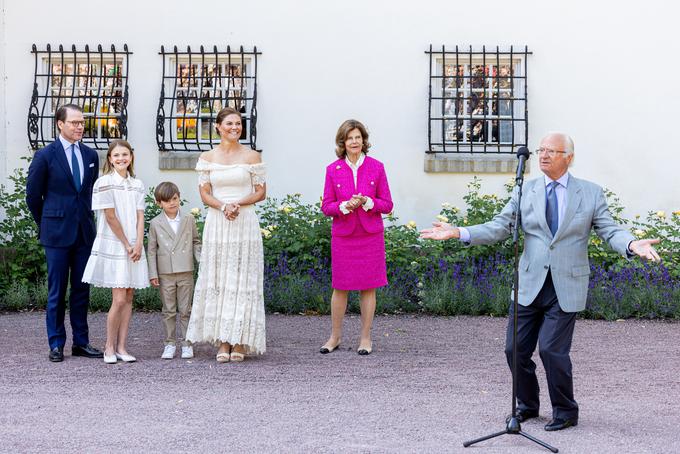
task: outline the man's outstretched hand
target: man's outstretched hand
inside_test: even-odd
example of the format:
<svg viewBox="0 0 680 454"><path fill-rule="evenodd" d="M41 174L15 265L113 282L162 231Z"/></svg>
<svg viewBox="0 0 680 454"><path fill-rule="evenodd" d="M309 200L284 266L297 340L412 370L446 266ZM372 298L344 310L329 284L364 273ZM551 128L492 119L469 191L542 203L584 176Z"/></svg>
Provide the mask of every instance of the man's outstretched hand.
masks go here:
<svg viewBox="0 0 680 454"><path fill-rule="evenodd" d="M661 260L659 254L652 245L657 244L661 241L658 239L646 239L644 240L640 240L632 241L629 246L630 251L635 254L644 259L656 262L658 262Z"/></svg>
<svg viewBox="0 0 680 454"><path fill-rule="evenodd" d="M447 223L441 222L434 222L433 227L428 229L424 229L420 231L420 237L423 238L437 240L445 240L453 238L457 239L460 238L460 232L458 228L451 225Z"/></svg>

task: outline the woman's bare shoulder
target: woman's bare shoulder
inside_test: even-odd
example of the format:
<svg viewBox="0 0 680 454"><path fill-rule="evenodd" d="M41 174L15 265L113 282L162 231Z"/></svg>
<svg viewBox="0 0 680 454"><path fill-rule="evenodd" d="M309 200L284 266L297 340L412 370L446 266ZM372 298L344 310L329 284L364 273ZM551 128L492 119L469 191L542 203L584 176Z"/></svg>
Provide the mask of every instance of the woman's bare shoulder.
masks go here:
<svg viewBox="0 0 680 454"><path fill-rule="evenodd" d="M245 162L248 164L258 164L262 162L261 155L261 153L246 147L245 146L246 150L244 151L245 157Z"/></svg>
<svg viewBox="0 0 680 454"><path fill-rule="evenodd" d="M203 152L199 155L199 159L201 159L208 162L213 162L214 153L214 149L212 150L211 150Z"/></svg>

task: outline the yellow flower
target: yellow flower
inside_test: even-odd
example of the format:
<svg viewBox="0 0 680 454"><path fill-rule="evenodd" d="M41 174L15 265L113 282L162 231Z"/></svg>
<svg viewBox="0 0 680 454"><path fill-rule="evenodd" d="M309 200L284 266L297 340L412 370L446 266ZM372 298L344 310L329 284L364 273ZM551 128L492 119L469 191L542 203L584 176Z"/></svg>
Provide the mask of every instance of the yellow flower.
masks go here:
<svg viewBox="0 0 680 454"><path fill-rule="evenodd" d="M195 207L191 209L190 212L194 217L196 217L200 216L201 212L200 208L196 207Z"/></svg>
<svg viewBox="0 0 680 454"><path fill-rule="evenodd" d="M261 233L264 237L265 238L269 238L271 236L271 232L267 229L263 228L261 228Z"/></svg>
<svg viewBox="0 0 680 454"><path fill-rule="evenodd" d="M637 229L632 232L639 238L641 238L645 236L646 234L645 230Z"/></svg>
<svg viewBox="0 0 680 454"><path fill-rule="evenodd" d="M676 210L678 211L674 211L672 214L676 216L680 216L680 210Z"/></svg>
<svg viewBox="0 0 680 454"><path fill-rule="evenodd" d="M410 230L412 230L416 228L417 226L416 222L412 220L406 224L406 228Z"/></svg>
<svg viewBox="0 0 680 454"><path fill-rule="evenodd" d="M437 219L441 222L447 223L449 220L446 216L442 215L437 215L436 218Z"/></svg>
<svg viewBox="0 0 680 454"><path fill-rule="evenodd" d="M666 217L665 211L659 210L661 211L657 211L656 214L657 217L662 219Z"/></svg>
<svg viewBox="0 0 680 454"><path fill-rule="evenodd" d="M291 212L292 210L293 209L289 206L284 204L279 207L279 211L281 211L287 214Z"/></svg>
<svg viewBox="0 0 680 454"><path fill-rule="evenodd" d="M466 216L463 220L463 222L466 226L468 224L468 220Z"/></svg>
<svg viewBox="0 0 680 454"><path fill-rule="evenodd" d="M457 207L453 207L452 210L454 214L456 214L461 210Z"/></svg>

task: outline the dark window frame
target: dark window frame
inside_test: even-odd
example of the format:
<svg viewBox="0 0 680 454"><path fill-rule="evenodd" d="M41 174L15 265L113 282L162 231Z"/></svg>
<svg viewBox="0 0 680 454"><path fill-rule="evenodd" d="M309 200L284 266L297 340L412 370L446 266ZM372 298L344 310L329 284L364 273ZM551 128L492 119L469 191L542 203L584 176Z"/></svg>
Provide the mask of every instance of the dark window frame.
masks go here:
<svg viewBox="0 0 680 454"><path fill-rule="evenodd" d="M125 43L122 51L111 45L111 51L104 51L100 43L94 51L87 45L81 51L73 44L70 50L65 50L61 43L55 51L49 43L44 50L39 50L34 43L31 50L35 61L33 87L28 115L27 128L28 140L33 151L45 146L56 139L58 132L54 118L57 107L66 104L77 104L83 109L86 124L82 142L98 150L107 149L111 140L118 138L126 139L128 134L127 126L128 120L127 108L128 100L129 59L131 53ZM72 65L72 74L64 74L64 68L68 65ZM114 71L112 75L106 74L104 68ZM54 71L58 65L60 73ZM85 66L86 72L80 72ZM114 113L110 113L113 106Z"/></svg>
<svg viewBox="0 0 680 454"><path fill-rule="evenodd" d="M159 151L185 152L197 152L210 150L220 143L220 138L214 128L214 119L220 108L230 106L240 111L243 117L243 130L241 142L257 151L257 68L259 52L256 46L249 52L242 46L237 50L232 50L231 46L227 46L226 51L219 51L216 45L209 51L203 45L195 52L188 45L185 51L179 51L176 45L170 52L162 45L159 54L162 58L163 68L159 102L156 120L156 137ZM232 96L238 92L239 96Z"/></svg>
<svg viewBox="0 0 680 454"><path fill-rule="evenodd" d="M526 46L518 51L512 46L507 50L501 51L497 45L492 51L483 46L481 50L474 50L471 45L466 51L457 46L452 50L447 50L443 44L440 50L435 50L431 44L427 52L429 59L428 122L428 153L512 154L517 146L526 146L528 135L528 116L527 57L532 54ZM508 128L505 132L510 132L510 140L503 140L501 128ZM499 71L503 65L509 70L509 75L501 76ZM446 74L447 67L452 67L455 74ZM501 89L501 82L509 81L509 85ZM475 129L477 129L479 140L475 140ZM482 73L474 73L482 67Z"/></svg>

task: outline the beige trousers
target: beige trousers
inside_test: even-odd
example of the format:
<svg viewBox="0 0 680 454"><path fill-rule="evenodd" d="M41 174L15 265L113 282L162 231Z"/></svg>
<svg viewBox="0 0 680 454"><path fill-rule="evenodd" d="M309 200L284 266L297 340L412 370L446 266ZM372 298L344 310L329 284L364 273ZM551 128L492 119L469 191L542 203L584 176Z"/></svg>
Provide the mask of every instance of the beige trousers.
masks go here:
<svg viewBox="0 0 680 454"><path fill-rule="evenodd" d="M193 272L183 272L185 273L159 274L160 291L160 295L162 303L162 314L166 337L165 344L175 344L177 339L183 345L190 345L186 340L187 329L191 311L194 287L194 279ZM176 340L176 336L177 313L179 313L179 319L180 331L179 336Z"/></svg>

